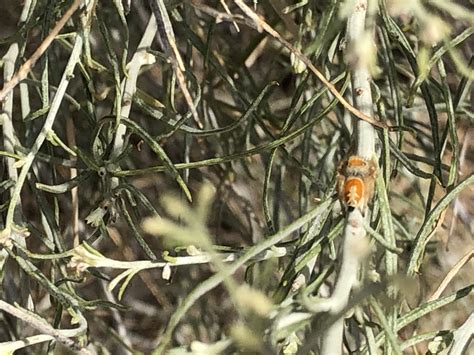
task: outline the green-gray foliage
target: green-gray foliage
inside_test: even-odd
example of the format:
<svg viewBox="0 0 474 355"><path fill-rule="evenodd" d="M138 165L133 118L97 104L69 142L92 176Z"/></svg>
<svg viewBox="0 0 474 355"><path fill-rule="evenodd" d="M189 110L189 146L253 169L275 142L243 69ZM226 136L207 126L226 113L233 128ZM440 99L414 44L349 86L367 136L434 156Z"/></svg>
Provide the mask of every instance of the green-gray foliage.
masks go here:
<svg viewBox="0 0 474 355"><path fill-rule="evenodd" d="M377 127L380 172L367 226L372 252L359 272L362 281L343 311L335 315L319 312L337 277L344 213L335 195L337 165L354 149L350 116L329 85L350 100L351 58L345 41L346 25L353 1L289 1L248 2L282 38L263 28L235 1L131 1L85 0L23 80L2 103L0 122L2 128L0 200L1 300L0 353L10 354L22 347L36 354L78 352L201 354L250 352L267 353L318 353L318 336L339 318L347 315L346 344L352 352L400 354L410 347L437 349L459 343L463 328L451 323L448 329L426 327L423 316L441 317L448 312L473 312L466 300L472 292L472 278L461 284L452 282L441 298L428 299L441 280L430 286L429 269L448 264L435 259L447 254L440 251L448 233L442 224L458 223L452 239L473 230L464 217L457 221L444 217L462 209L464 214L474 213L463 198L474 182L472 153L467 139L474 116L471 100L473 13L464 1L369 1L366 25L376 44L376 56L369 59L374 110L382 128ZM1 4L0 53L5 84L15 74L74 1L26 0ZM309 59L331 85L321 81L306 65ZM449 257L460 260L466 251L453 248Z"/></svg>

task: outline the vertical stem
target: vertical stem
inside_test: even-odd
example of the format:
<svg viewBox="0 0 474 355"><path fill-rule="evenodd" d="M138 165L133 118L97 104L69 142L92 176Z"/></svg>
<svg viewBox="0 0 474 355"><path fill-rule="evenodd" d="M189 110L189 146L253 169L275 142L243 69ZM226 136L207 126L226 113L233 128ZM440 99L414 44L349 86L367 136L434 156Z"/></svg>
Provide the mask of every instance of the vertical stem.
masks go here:
<svg viewBox="0 0 474 355"><path fill-rule="evenodd" d="M12 195L8 209L6 221L5 230L10 231L13 225L15 208L19 200L21 190L34 160L55 120L60 106L70 80L73 76L73 73L75 66L79 60L82 49L83 39L80 34L76 36L73 49L57 90L52 102L50 110L42 128L28 154L23 160L23 165Z"/></svg>
<svg viewBox="0 0 474 355"><path fill-rule="evenodd" d="M18 141L13 126L13 91L10 91L6 96L4 101L2 117L3 145L6 152L14 153L14 146ZM5 83L9 82L12 78L15 71L15 65L18 58L20 46L18 42L14 42L10 46L7 52L3 58L4 66L4 71L3 75ZM15 161L11 158L6 158L8 178L15 182L18 180L18 174L16 169L14 166ZM30 0L25 2L20 18L19 23L25 22L27 19L32 1ZM18 200L13 207L14 208L15 218L19 218L20 205L20 201ZM11 194L13 193L13 186L10 190Z"/></svg>
<svg viewBox="0 0 474 355"><path fill-rule="evenodd" d="M27 304L30 288L28 279L14 263L6 258L7 254L5 250L1 250L2 256L7 263L0 266L4 275L2 285L5 295L7 301L14 301L23 305ZM3 145L5 152L14 153L14 145L18 143L18 138L15 133L13 125L13 90L5 98L2 115L0 113L0 120L2 121ZM4 70L3 75L5 83L9 82L13 76L15 71L15 65L18 59L20 52L20 42L14 42L10 46L7 52L3 58L4 66ZM8 178L16 183L18 179L18 174L14 164L15 160L7 157L5 159ZM32 0L25 1L19 21L19 25L27 21L32 6L34 7ZM21 217L21 201L17 200L13 206L13 213L15 220L19 221ZM14 235L13 238L20 246L26 246L25 240L22 236ZM25 106L25 97L22 92L22 110L29 108ZM10 199L14 192L14 187L9 189ZM16 322L12 322L17 328L20 328Z"/></svg>
<svg viewBox="0 0 474 355"><path fill-rule="evenodd" d="M351 72L353 96L353 105L360 111L369 116L373 117L373 106L371 89L370 84L371 76L368 69L358 57L353 52L351 63ZM367 7L367 0L357 0L354 5L353 11L348 19L347 26L347 33L346 35L348 48L352 50L365 35L366 31L365 27ZM356 150L356 154L368 159L372 158L375 150L375 132L373 127L368 123L361 120L356 120L354 136Z"/></svg>
<svg viewBox="0 0 474 355"><path fill-rule="evenodd" d="M341 267L338 274L334 291L330 298L331 305L329 314L338 314L346 306L352 289L357 281L357 274L363 259L368 251L364 249L368 244L364 227L364 217L358 208L347 212L343 238ZM367 116L373 117L373 104L370 83L371 77L368 68L358 55L357 46L366 33L366 27L367 0L356 0L347 22L347 29L346 38L349 51L347 57L350 62L354 107ZM353 136L354 144L354 154L371 160L375 154L375 142L376 138L375 131L372 125L364 121L356 119ZM321 354L337 355L342 353L342 344L344 325L344 319L340 318L326 330L321 339Z"/></svg>
<svg viewBox="0 0 474 355"><path fill-rule="evenodd" d="M157 25L155 17L152 15L149 20L148 24L136 51L127 66L128 72L123 84L124 90L121 109L121 117L128 118L130 114L133 95L135 94L137 80L141 66L150 62L147 58L148 53L145 51L151 46L157 30ZM124 139L126 131L126 126L120 123L116 131L113 149L111 154L111 158L115 158L121 154L123 149Z"/></svg>
<svg viewBox="0 0 474 355"><path fill-rule="evenodd" d="M348 302L351 290L357 282L357 276L361 261L366 255L368 247L368 242L365 230L363 226L364 218L359 209L356 209L347 215L343 236L342 255L342 261L334 290L329 300L330 304L329 314L338 314L344 309ZM342 317L328 327L321 338L321 354L326 354L337 355L342 354L342 345L344 322L344 318Z"/></svg>

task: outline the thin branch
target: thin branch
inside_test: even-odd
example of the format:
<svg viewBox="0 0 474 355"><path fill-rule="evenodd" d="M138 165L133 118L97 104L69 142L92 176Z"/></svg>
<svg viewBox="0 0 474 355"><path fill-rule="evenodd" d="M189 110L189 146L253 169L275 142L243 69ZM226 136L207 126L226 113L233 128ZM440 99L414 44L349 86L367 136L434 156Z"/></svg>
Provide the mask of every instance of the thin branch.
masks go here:
<svg viewBox="0 0 474 355"><path fill-rule="evenodd" d="M463 266L470 260L471 260L474 255L474 248L467 253L455 264L442 281L436 290L428 299L428 301L432 301L438 299L451 281L458 273Z"/></svg>
<svg viewBox="0 0 474 355"><path fill-rule="evenodd" d="M149 3L158 25L159 40L160 40L166 54L173 59L172 63L175 71L178 82L184 96L186 102L198 127L202 129L203 126L199 118L197 110L187 86L184 74L185 70L184 62L179 52L175 38L173 29L165 4L163 0L149 0Z"/></svg>
<svg viewBox="0 0 474 355"><path fill-rule="evenodd" d="M353 210L347 212L343 239L341 267L337 277L335 288L331 296L327 301L329 305L329 314L333 315L338 313L347 305L351 291L357 282L357 274L363 259L369 252L367 234L364 227L365 217L358 207ZM353 5L347 24L347 46L352 52L346 56L350 58L352 86L353 93L352 98L357 111L368 117L373 115L369 70L364 62L358 55L358 51L354 50L365 33L367 0L356 0ZM373 159L375 152L375 131L372 126L373 122L366 120L357 120L353 136L354 144L354 154L369 160ZM344 319L341 317L326 329L321 338L321 353L337 355L342 353L342 344L344 324ZM353 112L345 105L349 111ZM365 189L369 188L366 184Z"/></svg>
<svg viewBox="0 0 474 355"><path fill-rule="evenodd" d="M8 153L14 154L15 152L14 146L18 144L18 138L15 133L13 125L13 95L6 95L3 104L3 111L0 116L2 122L3 144L3 149ZM3 77L5 82L11 81L13 77L16 62L18 59L20 48L20 44L17 42L13 42L10 46L7 52L2 59L4 66ZM6 159L8 176L11 180L16 182L18 178L17 170L14 166L14 159ZM26 1L20 16L19 24L26 21L33 1ZM16 207L17 209L16 213L18 214L20 202L19 200Z"/></svg>
<svg viewBox="0 0 474 355"><path fill-rule="evenodd" d="M74 13L78 8L82 0L75 0L74 2L55 26L50 33L40 45L32 55L19 69L11 79L11 80L6 83L0 92L0 102L4 101L6 97L15 86L21 81L26 78L31 69L33 68L37 61L48 48L52 42L64 26L69 19Z"/></svg>
<svg viewBox="0 0 474 355"><path fill-rule="evenodd" d="M28 279L24 273L19 273L19 280L14 280L17 276L17 265L7 263L3 268L4 276L2 286L5 293L5 297L7 301L15 301L22 305L26 304L29 297L30 288ZM18 138L14 128L13 119L14 95L6 95L3 105L3 111L0 115L0 119L2 122L3 148L7 154L15 154L15 147L18 143ZM7 52L3 58L4 66L3 76L5 82L11 80L14 72L16 63L20 54L21 43L20 40L11 44ZM18 173L15 167L15 159L5 159L5 163L7 172L7 178L12 182L16 183L18 179ZM28 16L32 10L33 1L29 0L24 3L18 24L20 25L28 20ZM18 221L22 220L21 206L22 202L19 198L14 206L14 218ZM13 237L16 242L23 246L26 246L25 239L15 233ZM28 100L28 96L24 97L22 92L21 102L23 110L26 101ZM9 189L10 198L14 192L14 184ZM7 256L6 250L1 250L2 258Z"/></svg>
<svg viewBox="0 0 474 355"><path fill-rule="evenodd" d="M52 337L69 348L79 350L79 353L84 354L89 354L91 353L87 350L78 346L75 341L70 338L82 335L87 331L87 323L84 317L78 312L75 314L78 315L79 325L76 329L56 329L47 323L47 321L37 315L26 310L18 306L14 306L0 299L0 309L20 319L32 327L47 335Z"/></svg>
<svg viewBox="0 0 474 355"><path fill-rule="evenodd" d="M42 128L28 154L23 158L19 164L17 163L17 167L21 167L21 171L14 189L8 208L5 227L1 234L1 238L5 240L9 238L13 227L15 207L19 198L24 183L35 158L53 125L69 83L72 78L75 67L80 58L84 40L81 33L75 36L75 40L73 48L56 93L52 101L50 109ZM90 13L95 2L89 2L86 12Z"/></svg>
<svg viewBox="0 0 474 355"><path fill-rule="evenodd" d="M127 75L122 85L124 88L121 111L121 116L127 118L129 117L131 109L133 95L134 95L137 89L137 81L140 70L140 68L144 65L153 63L154 58L146 51L150 48L157 30L157 25L155 17L151 16L137 49L129 63L127 65ZM122 123L118 125L115 135L113 149L110 157L115 158L122 153L126 128Z"/></svg>
<svg viewBox="0 0 474 355"><path fill-rule="evenodd" d="M326 78L299 49L296 48L292 45L249 7L241 0L234 0L238 7L249 17L254 20L258 28L262 28L273 37L277 40L291 52L295 54L311 71L331 92L346 109L362 120L380 128L392 128L384 123L376 120L370 116L350 104Z"/></svg>
<svg viewBox="0 0 474 355"><path fill-rule="evenodd" d="M63 256L72 256L71 265L81 270L91 267L98 268L106 268L128 270L143 270L168 267L175 267L187 265L193 265L204 264L212 262L215 257L219 258L219 263L228 263L236 261L247 252L214 253L212 256L209 252L200 252L196 255L173 257L165 257L163 261L147 260L124 261L107 258L93 251L90 246L86 246L82 245L64 253ZM282 257L289 254L294 249L290 247L272 247L271 249L262 251L261 253L256 254L251 257L251 261L261 261L273 258ZM36 254L29 253L29 256L33 258L42 259L48 258L48 255Z"/></svg>
<svg viewBox="0 0 474 355"><path fill-rule="evenodd" d="M311 221L326 210L333 201L330 199L325 201L321 202L319 206L313 209L292 223L275 234L270 236L260 243L252 247L243 255L222 272L217 273L201 283L183 299L179 306L168 322L165 332L160 339L159 347L156 349L155 354L162 354L171 340L173 332L179 322L193 304L202 296L219 285L227 277L233 274L242 266L256 256L270 248L284 239Z"/></svg>
<svg viewBox="0 0 474 355"><path fill-rule="evenodd" d="M340 313L347 305L351 291L357 283L358 272L361 262L368 255L369 246L364 227L364 217L359 209L356 209L347 215L345 227L343 235L342 256L341 267L338 274L336 284L333 292L330 298L320 303L324 307L324 311L328 311L332 315ZM341 354L342 348L342 343L344 319L340 318L327 328L321 339L321 354Z"/></svg>

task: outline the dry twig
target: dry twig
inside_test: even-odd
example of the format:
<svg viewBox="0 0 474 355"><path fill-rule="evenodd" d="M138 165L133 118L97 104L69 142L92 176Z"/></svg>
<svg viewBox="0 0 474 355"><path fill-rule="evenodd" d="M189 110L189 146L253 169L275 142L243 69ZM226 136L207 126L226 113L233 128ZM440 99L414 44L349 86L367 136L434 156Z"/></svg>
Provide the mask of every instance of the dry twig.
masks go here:
<svg viewBox="0 0 474 355"><path fill-rule="evenodd" d="M15 88L18 83L25 79L28 74L42 55L48 48L69 19L74 13L78 8L82 0L75 0L74 2L54 27L47 37L44 40L32 55L18 70L14 75L9 82L5 83L4 86L0 92L0 102L3 102L8 94Z"/></svg>

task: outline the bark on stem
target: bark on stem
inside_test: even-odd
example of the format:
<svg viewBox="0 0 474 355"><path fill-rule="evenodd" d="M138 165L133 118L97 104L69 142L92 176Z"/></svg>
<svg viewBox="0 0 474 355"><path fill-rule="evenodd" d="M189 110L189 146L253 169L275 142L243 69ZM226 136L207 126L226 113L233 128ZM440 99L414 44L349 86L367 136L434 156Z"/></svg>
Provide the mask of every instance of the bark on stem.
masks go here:
<svg viewBox="0 0 474 355"><path fill-rule="evenodd" d="M371 89L370 85L371 77L368 68L362 58L357 57L358 50L356 50L350 55L351 59L351 73L353 97L353 105L360 111L369 116L373 117L373 106ZM346 38L349 50L356 48L357 44L365 35L365 23L367 4L367 0L356 0L354 8L347 22L347 31ZM353 137L355 141L356 154L365 158L369 159L373 157L375 150L375 132L372 126L366 122L360 120L356 120L355 129Z"/></svg>
<svg viewBox="0 0 474 355"><path fill-rule="evenodd" d="M357 281L357 274L362 260L367 255L368 243L364 226L364 217L357 207L354 211L347 213L343 239L341 266L333 293L329 300L329 314L337 314L342 311L348 302L351 291ZM346 37L347 43L349 64L351 68L351 72L354 107L367 116L373 117L373 107L370 83L371 77L365 61L358 57L359 50L354 50L365 34L365 24L367 5L367 0L356 0L348 20ZM372 125L364 121L357 119L354 123L355 129L353 135L354 149L353 153L367 159L372 159L375 152L375 143L376 135ZM344 321L343 317L327 329L321 339L321 353L337 355L342 353L342 345Z"/></svg>

